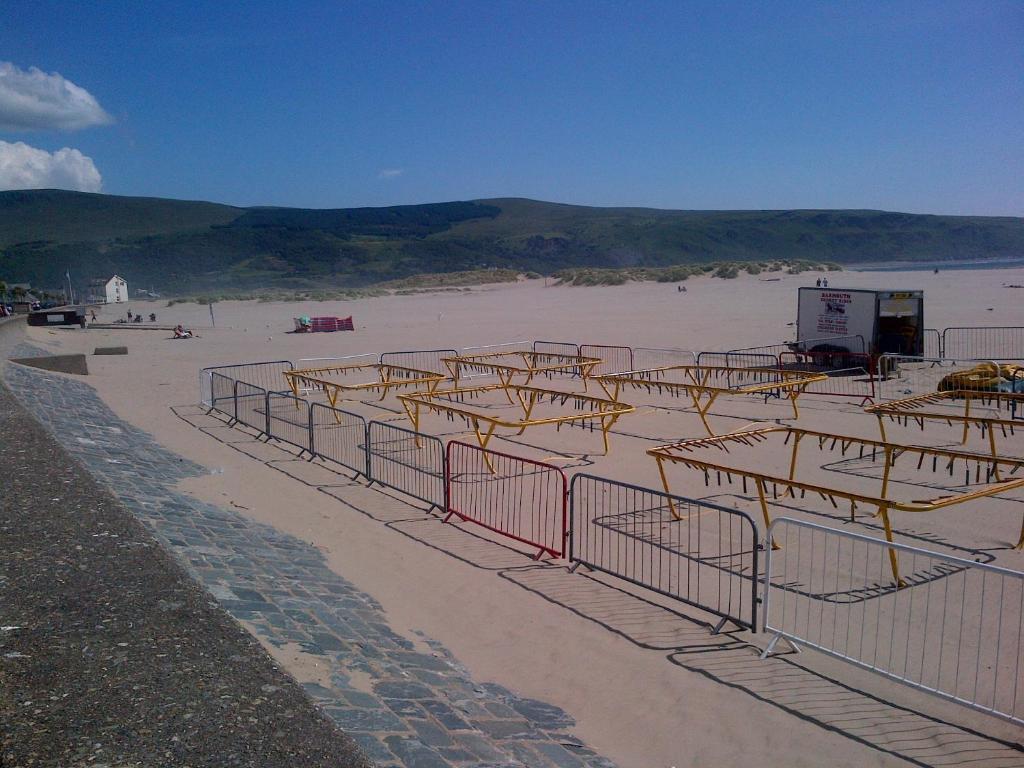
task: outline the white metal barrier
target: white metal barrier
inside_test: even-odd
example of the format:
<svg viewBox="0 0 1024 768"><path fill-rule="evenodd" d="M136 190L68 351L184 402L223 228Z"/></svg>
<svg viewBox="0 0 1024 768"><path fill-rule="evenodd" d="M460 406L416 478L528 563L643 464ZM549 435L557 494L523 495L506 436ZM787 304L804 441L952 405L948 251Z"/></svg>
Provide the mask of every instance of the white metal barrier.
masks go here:
<svg viewBox="0 0 1024 768"><path fill-rule="evenodd" d="M765 631L772 636L762 658L772 653L780 640L815 650L925 692L1024 726L1024 681L1021 677L1024 621L1024 573L903 544L891 544L875 538L788 518L778 518L770 526L767 537L781 547L768 550L763 590ZM907 586L897 589L888 568L892 552L898 552Z"/></svg>

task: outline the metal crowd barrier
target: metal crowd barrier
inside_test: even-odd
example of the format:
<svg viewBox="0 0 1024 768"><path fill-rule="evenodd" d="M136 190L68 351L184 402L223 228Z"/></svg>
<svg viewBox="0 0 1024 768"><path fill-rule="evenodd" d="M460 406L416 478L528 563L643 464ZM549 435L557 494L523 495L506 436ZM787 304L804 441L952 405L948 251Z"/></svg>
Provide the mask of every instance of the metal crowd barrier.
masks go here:
<svg viewBox="0 0 1024 768"><path fill-rule="evenodd" d="M746 513L588 474L576 474L571 481L571 517L569 558L574 564L605 572L721 617L716 632L727 620L756 632L758 604L758 563L761 546L754 522Z"/></svg>
<svg viewBox="0 0 1024 768"><path fill-rule="evenodd" d="M291 361L284 360L214 366L202 369L199 374L201 404L213 408L211 389L212 376L214 373L261 387L269 391L281 390L287 387L283 375L283 370L290 370L294 367Z"/></svg>
<svg viewBox="0 0 1024 768"><path fill-rule="evenodd" d="M942 339L940 331L936 329L924 329L923 334L923 356L931 358L940 358L944 356L942 345Z"/></svg>
<svg viewBox="0 0 1024 768"><path fill-rule="evenodd" d="M624 346L593 344L580 344L578 353L582 356L599 358L603 361L595 366L590 373L594 375L606 373L615 373L631 371L635 370L632 347Z"/></svg>
<svg viewBox="0 0 1024 768"><path fill-rule="evenodd" d="M790 370L804 370L823 373L829 378L825 381L815 382L805 390L805 394L858 398L863 402L874 402L876 391L874 369L869 355L857 353L805 353L787 352L779 355L780 367ZM823 354L828 356L828 360L821 360Z"/></svg>
<svg viewBox="0 0 1024 768"><path fill-rule="evenodd" d="M287 443L312 454L312 434L310 416L310 402L302 398L298 398L289 393L268 392L266 396L267 430L268 437Z"/></svg>
<svg viewBox="0 0 1024 768"><path fill-rule="evenodd" d="M255 429L261 434L269 434L270 427L269 422L268 394L266 390L244 382L236 381L233 387L234 396L233 417L235 421Z"/></svg>
<svg viewBox="0 0 1024 768"><path fill-rule="evenodd" d="M447 373L447 369L441 358L457 356L458 352L454 349L434 349L432 350L413 350L389 352L385 352L380 355L379 363L443 374Z"/></svg>
<svg viewBox="0 0 1024 768"><path fill-rule="evenodd" d="M338 464L351 470L365 477L369 475L367 445L367 422L362 416L315 402L310 408L309 417L311 440L310 444L313 455Z"/></svg>
<svg viewBox="0 0 1024 768"><path fill-rule="evenodd" d="M445 455L444 444L439 438L383 422L370 421L367 432L368 480L386 486L430 504L431 508L446 509L445 476Z"/></svg>
<svg viewBox="0 0 1024 768"><path fill-rule="evenodd" d="M580 348L578 344L569 342L538 340L534 340L532 347L532 351L542 353L557 354L571 356L578 356Z"/></svg>
<svg viewBox="0 0 1024 768"><path fill-rule="evenodd" d="M220 373L212 372L200 380L205 386L200 391L204 399L203 404L213 410L219 411L233 419L237 418L235 412L235 380Z"/></svg>
<svg viewBox="0 0 1024 768"><path fill-rule="evenodd" d="M777 518L766 533L782 547L768 554L764 579L764 629L773 635L762 657L770 655L780 640L815 650L919 690L1024 726L1024 678L1022 672L1024 617L1024 574L995 566L789 518ZM897 590L886 576L889 553L898 550L907 585Z"/></svg>
<svg viewBox="0 0 1024 768"><path fill-rule="evenodd" d="M1004 326L993 326L989 327L948 327L942 331L942 357L959 358L1013 360L1024 360L1024 327Z"/></svg>
<svg viewBox="0 0 1024 768"><path fill-rule="evenodd" d="M779 359L777 355L769 353L752 352L714 351L702 351L697 354L697 364L701 366L716 367L741 368L745 367L754 368L779 368Z"/></svg>
<svg viewBox="0 0 1024 768"><path fill-rule="evenodd" d="M646 348L638 347L633 349L633 365L635 370L645 370L658 367L685 365L697 365L697 354L693 351L671 348Z"/></svg>
<svg viewBox="0 0 1024 768"><path fill-rule="evenodd" d="M452 515L538 549L536 560L546 553L556 557L564 556L567 536L567 477L561 469L552 465L470 445L452 440L447 446L445 466L447 509L446 521Z"/></svg>

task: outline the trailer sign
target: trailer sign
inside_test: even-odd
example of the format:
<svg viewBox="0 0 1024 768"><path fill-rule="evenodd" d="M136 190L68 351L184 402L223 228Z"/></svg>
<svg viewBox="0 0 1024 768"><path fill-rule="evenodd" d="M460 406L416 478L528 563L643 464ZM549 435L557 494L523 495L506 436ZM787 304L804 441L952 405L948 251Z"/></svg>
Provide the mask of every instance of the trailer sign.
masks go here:
<svg viewBox="0 0 1024 768"><path fill-rule="evenodd" d="M845 308L853 302L850 293L834 291L820 293L815 332L821 336L844 336L848 334L848 316Z"/></svg>
<svg viewBox="0 0 1024 768"><path fill-rule="evenodd" d="M841 290L801 291L804 306L800 307L801 328L800 333L801 338L820 338L862 335L866 340L870 338L873 330L875 307L875 298L873 293Z"/></svg>

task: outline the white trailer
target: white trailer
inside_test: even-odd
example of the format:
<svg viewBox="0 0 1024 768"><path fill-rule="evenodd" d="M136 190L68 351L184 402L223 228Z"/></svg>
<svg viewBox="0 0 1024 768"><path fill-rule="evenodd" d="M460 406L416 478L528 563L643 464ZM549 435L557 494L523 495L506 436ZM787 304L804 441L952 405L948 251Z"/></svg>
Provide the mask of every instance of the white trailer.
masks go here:
<svg viewBox="0 0 1024 768"><path fill-rule="evenodd" d="M924 326L923 305L924 291L880 291L863 289L800 287L798 297L797 346L801 352L836 352L865 353L874 358L885 353L908 355L923 355L923 336Z"/></svg>

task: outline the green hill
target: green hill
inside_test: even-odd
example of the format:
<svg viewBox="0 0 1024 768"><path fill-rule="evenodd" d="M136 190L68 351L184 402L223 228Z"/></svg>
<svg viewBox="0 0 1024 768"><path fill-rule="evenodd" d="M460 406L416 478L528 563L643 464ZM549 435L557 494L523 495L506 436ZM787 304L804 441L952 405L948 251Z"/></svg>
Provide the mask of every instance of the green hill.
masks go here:
<svg viewBox="0 0 1024 768"><path fill-rule="evenodd" d="M244 213L244 209L212 203L136 197L117 197L106 195L55 190L0 191L0 249L27 242L42 241L58 244L81 242L98 242L207 229L211 226L230 222Z"/></svg>
<svg viewBox="0 0 1024 768"><path fill-rule="evenodd" d="M258 207L240 208L210 203L39 190L0 193L0 280L58 286L66 268L80 281L117 272L136 285L153 286L166 294L229 290L351 288L426 273L495 268L545 273L580 267L652 267L720 261L755 261L785 259L845 262L999 259L1024 256L1024 219L1005 217L955 217L849 210L744 211L677 211L637 208L593 208L519 199L498 199L377 208L321 210Z"/></svg>

